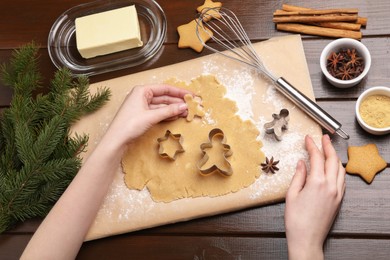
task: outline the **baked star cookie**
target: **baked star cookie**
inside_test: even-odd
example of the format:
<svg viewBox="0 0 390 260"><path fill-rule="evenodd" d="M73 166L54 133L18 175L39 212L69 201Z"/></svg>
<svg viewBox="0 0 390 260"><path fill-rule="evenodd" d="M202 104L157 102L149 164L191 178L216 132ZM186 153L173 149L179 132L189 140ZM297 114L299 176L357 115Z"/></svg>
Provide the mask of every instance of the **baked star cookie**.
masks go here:
<svg viewBox="0 0 390 260"><path fill-rule="evenodd" d="M218 11L222 7L222 3L220 2L214 2L211 0L205 0L204 4L198 7L197 8L198 13L208 12L206 13L208 14L203 17L203 21L207 22L213 18L221 18L221 17Z"/></svg>
<svg viewBox="0 0 390 260"><path fill-rule="evenodd" d="M191 48L197 52L201 52L202 51L204 47L202 43L199 39L196 33L197 21L195 20L190 21L192 22L179 26L177 29L179 36L178 48ZM200 38L201 38L203 42L207 42L211 37L213 35L211 31L205 27L201 26L205 29L200 29L199 32Z"/></svg>
<svg viewBox="0 0 390 260"><path fill-rule="evenodd" d="M364 146L352 146L348 147L348 156L349 160L346 166L346 172L350 174L354 174L358 175L364 179L367 183L371 183L377 173L387 167L387 163L380 155L376 145L374 144L368 144Z"/></svg>

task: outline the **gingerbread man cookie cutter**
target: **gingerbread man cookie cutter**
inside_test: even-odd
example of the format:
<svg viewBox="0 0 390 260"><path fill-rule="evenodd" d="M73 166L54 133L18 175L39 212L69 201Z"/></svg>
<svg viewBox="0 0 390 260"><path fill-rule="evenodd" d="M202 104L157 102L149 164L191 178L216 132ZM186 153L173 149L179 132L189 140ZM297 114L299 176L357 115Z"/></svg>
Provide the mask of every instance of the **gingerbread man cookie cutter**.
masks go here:
<svg viewBox="0 0 390 260"><path fill-rule="evenodd" d="M203 156L201 160L199 161L197 166L201 174L206 176L211 174L215 172L219 172L221 174L225 176L230 176L234 173L231 165L227 158L233 154L230 146L226 144L226 139L224 134L222 130L218 128L213 128L209 133L209 142L200 144L200 147L202 151ZM222 155L221 153L222 159L218 164L212 164L211 166L204 168L202 167L208 162L210 158L206 151L213 148L213 144L216 140L221 143L223 150Z"/></svg>
<svg viewBox="0 0 390 260"><path fill-rule="evenodd" d="M167 158L171 160L176 160L176 158L177 154L182 153L185 151L182 145L183 139L184 138L180 135L182 134L174 134L169 130L167 130L164 136L157 139L157 140L159 147L158 154L159 152L160 157L165 158ZM165 149L163 143L168 141L171 140L172 140L176 142L178 147L174 152L173 154L168 153Z"/></svg>
<svg viewBox="0 0 390 260"><path fill-rule="evenodd" d="M274 134L275 138L279 141L283 140L282 139L283 130L287 130L288 128L289 115L289 111L286 109L281 109L279 114L272 114L273 120L273 121L264 124L264 127L267 134Z"/></svg>

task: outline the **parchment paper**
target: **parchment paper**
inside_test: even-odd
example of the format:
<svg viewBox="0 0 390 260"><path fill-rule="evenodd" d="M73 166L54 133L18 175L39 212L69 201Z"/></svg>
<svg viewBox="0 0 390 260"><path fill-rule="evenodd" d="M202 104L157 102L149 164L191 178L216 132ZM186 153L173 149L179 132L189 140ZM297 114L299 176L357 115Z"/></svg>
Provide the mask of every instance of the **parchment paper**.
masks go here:
<svg viewBox="0 0 390 260"><path fill-rule="evenodd" d="M146 189L140 191L130 190L125 186L123 173L119 164L115 178L96 218L89 231L86 240L90 240L165 224L187 220L260 205L264 205L278 201L283 201L295 169L296 164L299 159L307 159L307 154L304 148L304 136L309 133L319 145L321 134L321 129L315 122L286 98L277 92L274 86L270 82L247 66L217 54L213 54L177 64L109 80L97 83L90 86L92 92L104 85L112 90L112 99L107 105L97 112L84 118L73 127L72 132L89 134L90 138L87 151L83 159L87 158L101 138L125 97L135 85L154 83L161 83L170 78L175 77L180 80L188 81L203 74L213 74L227 89L227 97L236 101L239 109L239 115L244 119L253 120L261 133L259 137L263 143L262 149L266 156L273 156L280 160L279 166L280 170L275 174L262 174L254 184L237 192L218 197L206 197L182 199L167 203L157 203L152 200L149 193ZM256 50L269 70L278 76L282 76L309 97L314 99L309 73L300 36L292 35L272 39L254 44ZM278 113L283 108L287 108L290 112L289 129L284 133L282 142L277 141L273 136L266 134L263 128L264 123L272 121L272 113Z"/></svg>

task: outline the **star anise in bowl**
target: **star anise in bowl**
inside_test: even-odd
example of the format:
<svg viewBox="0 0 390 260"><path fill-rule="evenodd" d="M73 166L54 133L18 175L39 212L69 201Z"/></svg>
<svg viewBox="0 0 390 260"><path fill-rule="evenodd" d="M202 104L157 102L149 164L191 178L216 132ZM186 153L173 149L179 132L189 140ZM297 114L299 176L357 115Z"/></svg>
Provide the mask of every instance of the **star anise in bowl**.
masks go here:
<svg viewBox="0 0 390 260"><path fill-rule="evenodd" d="M279 162L279 159L278 161L274 161L274 158L272 157L269 159L267 156L266 159L265 163L261 163L262 170L266 173L272 172L270 173L274 174L277 171L280 169L276 166Z"/></svg>
<svg viewBox="0 0 390 260"><path fill-rule="evenodd" d="M357 50L353 48L346 49L342 49L337 52L331 52L327 59L327 64L326 66L329 73L334 77L343 80L350 80L355 78L359 76L363 72L364 68L364 61Z"/></svg>
<svg viewBox="0 0 390 260"><path fill-rule="evenodd" d="M330 42L322 51L320 58L320 64L321 70L329 83L338 88L348 88L359 84L368 73L371 65L371 56L367 47L362 43L360 41L348 38L341 38Z"/></svg>

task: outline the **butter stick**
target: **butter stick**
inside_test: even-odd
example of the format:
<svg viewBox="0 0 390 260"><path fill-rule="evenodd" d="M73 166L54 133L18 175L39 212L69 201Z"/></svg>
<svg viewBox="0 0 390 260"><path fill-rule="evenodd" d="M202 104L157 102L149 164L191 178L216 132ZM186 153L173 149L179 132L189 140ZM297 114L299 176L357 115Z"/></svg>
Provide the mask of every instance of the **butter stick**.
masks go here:
<svg viewBox="0 0 390 260"><path fill-rule="evenodd" d="M136 9L134 5L130 6L99 13L78 18L75 20L77 49L83 58L91 58L99 56L139 47L143 45L141 38L139 23Z"/></svg>

